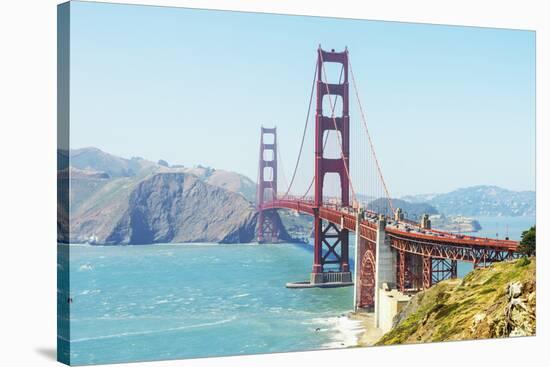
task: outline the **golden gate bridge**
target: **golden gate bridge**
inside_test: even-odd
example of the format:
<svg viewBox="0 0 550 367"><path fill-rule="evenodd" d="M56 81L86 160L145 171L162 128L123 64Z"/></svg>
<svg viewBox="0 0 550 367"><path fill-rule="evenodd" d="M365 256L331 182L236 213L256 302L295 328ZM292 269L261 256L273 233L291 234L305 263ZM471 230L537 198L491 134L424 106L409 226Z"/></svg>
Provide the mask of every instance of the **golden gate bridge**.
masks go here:
<svg viewBox="0 0 550 367"><path fill-rule="evenodd" d="M371 308L376 305L377 293L384 283L393 284L401 291L426 289L443 280L457 277L457 261L472 263L475 268L517 257L518 242L464 235L432 229L427 214L418 222L407 219L401 208L394 208L372 141L347 48L343 52L325 51L319 45L307 116L294 171L284 193L278 191L278 166L281 162L276 128L261 127L257 202L258 216L258 242L278 242L282 224L277 209L287 209L313 217L313 265L309 281L292 283L288 287L334 287L354 285L349 262L349 232L355 233L356 258L355 262L356 288L354 307ZM314 161L305 162L306 166L313 167L313 175L303 192L297 195L293 191L303 158L314 92L317 96L313 135ZM368 151L356 157L357 171L350 166L350 132L354 126L357 147L368 147ZM349 76L357 102L361 124L350 125ZM325 63L340 65L339 82L329 83ZM337 193L331 196L324 193L328 174L337 176ZM370 203L362 203L358 189L366 197L383 198ZM337 152L329 154L330 147ZM330 115L325 114L326 106Z"/></svg>

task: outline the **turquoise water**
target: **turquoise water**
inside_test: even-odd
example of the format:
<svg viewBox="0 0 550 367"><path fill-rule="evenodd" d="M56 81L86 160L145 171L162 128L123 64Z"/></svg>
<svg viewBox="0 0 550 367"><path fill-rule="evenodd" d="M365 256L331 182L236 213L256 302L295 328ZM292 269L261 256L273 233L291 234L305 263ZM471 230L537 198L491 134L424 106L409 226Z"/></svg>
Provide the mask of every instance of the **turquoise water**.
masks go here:
<svg viewBox="0 0 550 367"><path fill-rule="evenodd" d="M71 358L73 364L90 364L279 352L318 349L345 346L347 336L342 327L342 315L352 308L353 288L289 290L283 286L288 282L308 279L313 256L311 246L290 244L264 245L236 245L182 244L175 245L115 246L111 247L80 245L70 245L71 307ZM478 218L484 230L473 235L495 237L497 225L504 232L508 223L508 234L513 239L519 239L522 231L534 224L534 217L490 217ZM471 264L459 263L459 276L463 276L471 270ZM353 257L353 245L349 252Z"/></svg>
<svg viewBox="0 0 550 367"><path fill-rule="evenodd" d="M472 234L476 236L486 236L494 238L497 237L502 239L507 236L513 240L520 240L522 232L529 229L531 226L535 225L536 221L534 216L522 216L520 217L476 217L482 227L481 231Z"/></svg>
<svg viewBox="0 0 550 367"><path fill-rule="evenodd" d="M71 356L73 364L85 364L246 354L305 350L341 346L344 336L336 330L338 317L352 308L353 288L289 290L284 287L286 282L308 279L312 258L312 250L305 246L289 244L265 245L218 245L182 244L174 245L119 246L114 247L71 245L71 345Z"/></svg>

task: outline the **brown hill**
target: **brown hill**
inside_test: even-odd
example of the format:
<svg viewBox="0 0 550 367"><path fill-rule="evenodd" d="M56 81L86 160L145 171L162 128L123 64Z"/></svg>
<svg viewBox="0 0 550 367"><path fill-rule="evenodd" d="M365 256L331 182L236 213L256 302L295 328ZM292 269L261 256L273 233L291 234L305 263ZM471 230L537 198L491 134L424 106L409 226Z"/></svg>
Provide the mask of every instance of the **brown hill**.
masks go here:
<svg viewBox="0 0 550 367"><path fill-rule="evenodd" d="M207 184L194 175L178 172L153 173L140 181L128 180L121 182L112 182L99 189L88 201L78 215L71 217L70 225L71 231L71 242L84 242L92 240L104 244L137 244L171 242L250 242L254 237L254 230L256 219L255 209L242 195Z"/></svg>

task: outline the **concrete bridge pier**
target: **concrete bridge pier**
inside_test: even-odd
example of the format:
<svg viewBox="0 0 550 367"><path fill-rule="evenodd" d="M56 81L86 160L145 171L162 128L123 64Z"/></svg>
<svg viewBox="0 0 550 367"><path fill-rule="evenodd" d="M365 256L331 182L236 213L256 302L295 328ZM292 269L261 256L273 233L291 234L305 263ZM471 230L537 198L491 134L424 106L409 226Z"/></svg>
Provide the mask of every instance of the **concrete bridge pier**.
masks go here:
<svg viewBox="0 0 550 367"><path fill-rule="evenodd" d="M374 319L375 327L379 328L381 323L381 316L384 310L381 310L381 306L380 297L384 283L392 286L396 284L396 276L395 272L397 259L397 254L390 248L390 240L386 235L385 227L386 225L386 220L384 216L380 214L378 225L376 240L375 274L374 310L375 314Z"/></svg>

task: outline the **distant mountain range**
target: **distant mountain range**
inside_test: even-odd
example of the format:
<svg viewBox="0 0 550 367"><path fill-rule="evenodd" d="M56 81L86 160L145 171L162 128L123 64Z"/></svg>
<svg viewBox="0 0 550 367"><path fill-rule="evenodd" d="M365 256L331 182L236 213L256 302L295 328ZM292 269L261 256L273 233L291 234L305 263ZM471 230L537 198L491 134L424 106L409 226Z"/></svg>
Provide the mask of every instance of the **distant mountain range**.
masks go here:
<svg viewBox="0 0 550 367"><path fill-rule="evenodd" d="M495 186L485 186L481 185L465 188L461 188L448 193L436 194L411 195L401 197L401 199L414 203L424 203L429 204L445 215L480 216L531 216L536 214L536 193L533 191L514 191Z"/></svg>
<svg viewBox="0 0 550 367"><path fill-rule="evenodd" d="M179 165L171 165L162 160L156 163L140 157L121 158L92 147L58 152L59 167L58 183L70 181L68 197L58 184L61 202L68 203L58 207L59 218L64 218L58 224L60 241L76 243L88 242L102 244L132 244L174 242L214 242L227 243L250 242L255 239L257 215L255 207L256 184L244 175L229 171L200 166L186 167ZM531 215L535 214L535 192L516 192L493 186L476 186L442 194L414 195L392 200L393 206L402 208L408 218L417 220L424 213L442 217L441 227L446 225L445 216L508 216ZM280 219L289 232L284 229L280 239L287 240L306 237L311 231L311 218L284 210L279 210ZM381 212L391 212L385 199L372 199L364 195L369 208Z"/></svg>

